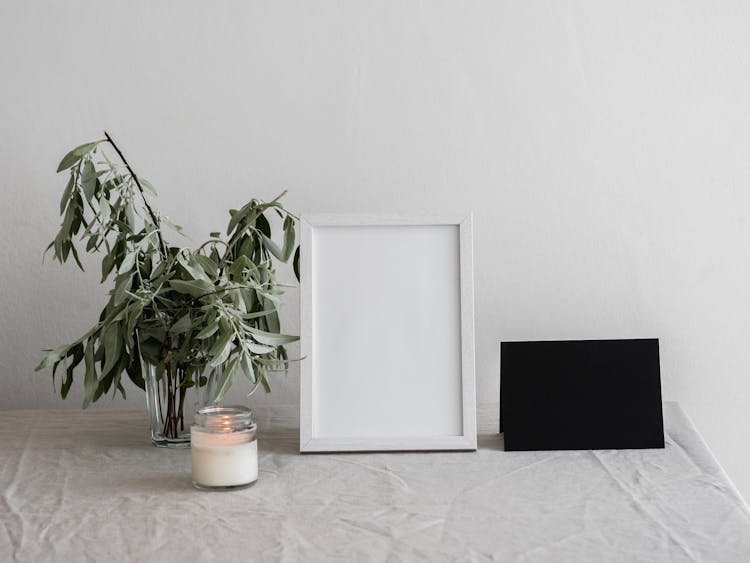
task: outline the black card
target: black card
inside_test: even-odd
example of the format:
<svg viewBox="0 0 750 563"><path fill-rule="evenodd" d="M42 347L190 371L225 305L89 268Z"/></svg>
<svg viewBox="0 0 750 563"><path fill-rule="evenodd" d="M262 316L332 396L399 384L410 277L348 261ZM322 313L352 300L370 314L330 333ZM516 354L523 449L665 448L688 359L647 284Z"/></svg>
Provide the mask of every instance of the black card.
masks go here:
<svg viewBox="0 0 750 563"><path fill-rule="evenodd" d="M504 433L505 451L528 450L630 449L664 447L658 339L501 342L501 394L500 431Z"/></svg>

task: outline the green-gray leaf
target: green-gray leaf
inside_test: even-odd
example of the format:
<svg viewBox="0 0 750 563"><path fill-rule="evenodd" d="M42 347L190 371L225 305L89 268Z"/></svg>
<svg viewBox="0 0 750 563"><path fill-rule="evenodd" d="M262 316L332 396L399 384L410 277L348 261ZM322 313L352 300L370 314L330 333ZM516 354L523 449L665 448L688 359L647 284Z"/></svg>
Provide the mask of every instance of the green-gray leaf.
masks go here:
<svg viewBox="0 0 750 563"><path fill-rule="evenodd" d="M218 322L214 322L214 323L206 327L199 332L195 337L197 339L203 339L207 338L211 336L218 330L219 326Z"/></svg>
<svg viewBox="0 0 750 563"><path fill-rule="evenodd" d="M211 278L216 278L218 271L218 265L210 258L204 255L200 254L195 254L193 257L194 259Z"/></svg>
<svg viewBox="0 0 750 563"><path fill-rule="evenodd" d="M81 177L81 187L86 201L90 201L95 194L97 181L97 173L91 160L87 160L84 165ZM104 222L106 222L105 218Z"/></svg>
<svg viewBox="0 0 750 563"><path fill-rule="evenodd" d="M209 281L207 276L200 262L197 261L195 256L191 256L189 260L185 258L182 254L178 254L177 260L180 264L190 275L192 277L197 280L204 280Z"/></svg>
<svg viewBox="0 0 750 563"><path fill-rule="evenodd" d="M83 156L102 141L95 141L97 142L92 142L81 145L75 148L63 157L57 169L58 172L71 167L77 163Z"/></svg>
<svg viewBox="0 0 750 563"><path fill-rule="evenodd" d="M291 216L287 216L284 221L284 225L283 229L284 233L283 261L287 262L291 256L294 249L295 237L295 228L294 221Z"/></svg>
<svg viewBox="0 0 750 563"><path fill-rule="evenodd" d="M75 182L74 181L74 174L71 170L70 178L66 187L63 193L60 203L60 214L63 214L68 203L70 199Z"/></svg>
<svg viewBox="0 0 750 563"><path fill-rule="evenodd" d="M246 346L252 353L261 355L266 354L272 352L276 350L276 346L265 345L263 344L258 344L250 341L246 341Z"/></svg>
<svg viewBox="0 0 750 563"><path fill-rule="evenodd" d="M171 287L180 293L187 294L193 297L199 297L211 292L215 291L214 285L210 282L206 280L171 280L169 283Z"/></svg>
<svg viewBox="0 0 750 563"><path fill-rule="evenodd" d="M214 358L219 357L228 347L231 348L231 345L234 334L231 330L222 329L219 338L215 341L208 354ZM218 362L214 366L219 364L222 362Z"/></svg>
<svg viewBox="0 0 750 563"><path fill-rule="evenodd" d="M209 364L210 367L217 367L226 361L230 355L233 344L231 338L230 339L213 359Z"/></svg>
<svg viewBox="0 0 750 563"><path fill-rule="evenodd" d="M282 249L278 247L276 243L268 237L262 234L261 233L261 237L264 245L269 252L276 258L281 261L285 261L283 257L284 254Z"/></svg>
<svg viewBox="0 0 750 563"><path fill-rule="evenodd" d="M253 328L246 329L251 333L253 337L258 343L272 345L281 345L293 342L299 340L299 336L287 335L272 333Z"/></svg>
<svg viewBox="0 0 750 563"><path fill-rule="evenodd" d="M236 357L232 360L231 360L222 374L217 391L216 392L215 401L220 401L226 393L231 385L234 373L237 367L239 357Z"/></svg>
<svg viewBox="0 0 750 563"><path fill-rule="evenodd" d="M245 375L252 383L256 383L256 377L255 372L252 365L252 360L248 354L241 354L241 366L243 371Z"/></svg>
<svg viewBox="0 0 750 563"><path fill-rule="evenodd" d="M192 326L192 322L190 313L187 313L171 326L170 332L174 334L178 334L186 332L190 330Z"/></svg>
<svg viewBox="0 0 750 563"><path fill-rule="evenodd" d="M117 272L121 274L132 270L135 264L136 252L130 252L125 256Z"/></svg>
<svg viewBox="0 0 750 563"><path fill-rule="evenodd" d="M41 362L34 370L37 371L51 367L59 362L66 354L70 347L69 345L65 345L59 347L52 350L49 350Z"/></svg>
<svg viewBox="0 0 750 563"><path fill-rule="evenodd" d="M138 179L144 188L150 195L155 196L157 195L157 192L153 185L147 180L146 179L139 176Z"/></svg>
<svg viewBox="0 0 750 563"><path fill-rule="evenodd" d="M97 378L94 361L93 338L87 341L84 358L85 365L84 388L84 399L83 408L86 408L91 402L96 392L97 384Z"/></svg>
<svg viewBox="0 0 750 563"><path fill-rule="evenodd" d="M108 374L110 371L120 359L121 344L121 340L119 337L119 323L113 323L108 326L103 335L103 342L105 354L105 364L102 370L102 375Z"/></svg>

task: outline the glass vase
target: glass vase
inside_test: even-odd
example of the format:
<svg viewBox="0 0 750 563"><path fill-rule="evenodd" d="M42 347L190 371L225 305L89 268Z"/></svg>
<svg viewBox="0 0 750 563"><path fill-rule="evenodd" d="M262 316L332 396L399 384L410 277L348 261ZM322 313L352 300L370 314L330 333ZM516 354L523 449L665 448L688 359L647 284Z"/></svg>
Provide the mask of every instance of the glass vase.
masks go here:
<svg viewBox="0 0 750 563"><path fill-rule="evenodd" d="M157 447L184 448L190 447L190 428L195 413L203 407L215 404L213 391L216 381L216 371L208 368L201 374L188 375L188 371L178 365L169 366L161 370L142 357L141 362L146 388L147 405L149 414L151 442Z"/></svg>

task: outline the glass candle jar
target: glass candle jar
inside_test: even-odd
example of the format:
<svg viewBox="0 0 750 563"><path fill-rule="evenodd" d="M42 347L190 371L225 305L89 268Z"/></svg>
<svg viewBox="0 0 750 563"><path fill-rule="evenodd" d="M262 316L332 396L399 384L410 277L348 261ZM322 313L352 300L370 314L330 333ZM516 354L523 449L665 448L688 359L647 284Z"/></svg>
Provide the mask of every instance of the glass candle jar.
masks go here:
<svg viewBox="0 0 750 563"><path fill-rule="evenodd" d="M249 408L239 406L208 406L200 409L195 416L195 423L191 428L192 482L197 488L209 490L232 490L248 487L255 483L258 477L258 459L256 433L256 426Z"/></svg>

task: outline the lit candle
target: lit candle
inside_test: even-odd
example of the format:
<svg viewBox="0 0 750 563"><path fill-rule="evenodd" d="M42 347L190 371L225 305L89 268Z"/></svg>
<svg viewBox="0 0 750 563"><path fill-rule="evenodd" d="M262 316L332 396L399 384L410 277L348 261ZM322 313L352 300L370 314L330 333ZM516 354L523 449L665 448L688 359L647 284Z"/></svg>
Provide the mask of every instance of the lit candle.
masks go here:
<svg viewBox="0 0 750 563"><path fill-rule="evenodd" d="M200 409L196 415L195 423L191 428L192 483L198 488L213 490L229 490L243 488L254 484L258 477L258 459L256 433L256 426L252 419L252 412L244 407L211 406Z"/></svg>

